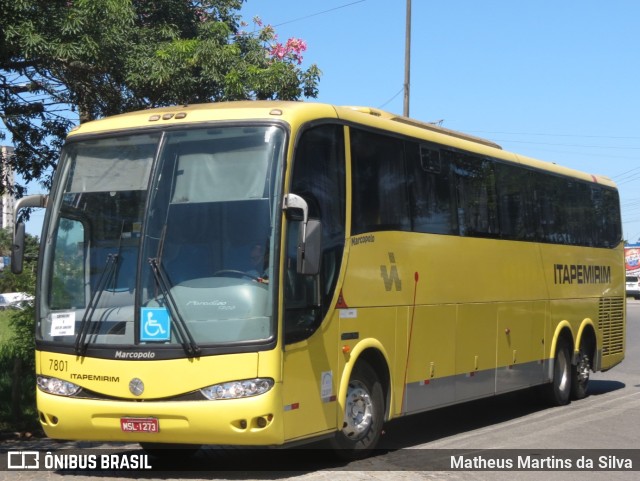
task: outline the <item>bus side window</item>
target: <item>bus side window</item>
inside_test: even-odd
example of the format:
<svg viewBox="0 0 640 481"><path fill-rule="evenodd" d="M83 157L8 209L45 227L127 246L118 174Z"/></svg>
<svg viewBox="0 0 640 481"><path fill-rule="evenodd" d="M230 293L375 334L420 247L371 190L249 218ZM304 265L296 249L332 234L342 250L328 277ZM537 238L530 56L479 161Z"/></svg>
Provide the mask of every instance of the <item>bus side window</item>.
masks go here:
<svg viewBox="0 0 640 481"><path fill-rule="evenodd" d="M454 159L454 170L457 193L458 209L459 234L463 236L490 237L500 237L499 229L493 162L483 157L456 152L451 152Z"/></svg>
<svg viewBox="0 0 640 481"><path fill-rule="evenodd" d="M535 241L539 236L537 232L541 224L534 222L534 208L530 199L531 172L518 166L496 162L495 165L496 183L498 199L501 237L505 239Z"/></svg>
<svg viewBox="0 0 640 481"><path fill-rule="evenodd" d="M414 142L406 142L407 179L411 208L412 230L416 232L443 234L457 234L456 216L452 199L450 176L451 177L449 160L442 155L438 147Z"/></svg>
<svg viewBox="0 0 640 481"><path fill-rule="evenodd" d="M85 305L85 290L84 286L86 273L86 242L84 225L78 220L66 218L61 218L56 241L53 262L53 276L49 302L52 309L65 309L78 308Z"/></svg>
<svg viewBox="0 0 640 481"><path fill-rule="evenodd" d="M351 128L352 180L352 235L378 231L410 231L411 227L404 161L404 142L397 138L358 129Z"/></svg>

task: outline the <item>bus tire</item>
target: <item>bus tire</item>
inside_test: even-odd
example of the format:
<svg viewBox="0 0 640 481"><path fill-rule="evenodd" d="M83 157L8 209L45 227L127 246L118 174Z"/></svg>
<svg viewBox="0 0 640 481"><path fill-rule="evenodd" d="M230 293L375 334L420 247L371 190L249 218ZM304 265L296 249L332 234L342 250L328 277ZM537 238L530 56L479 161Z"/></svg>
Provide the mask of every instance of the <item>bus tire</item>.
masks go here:
<svg viewBox="0 0 640 481"><path fill-rule="evenodd" d="M559 338L554 360L554 373L552 382L546 386L547 396L549 402L554 406L563 406L570 402L571 391L572 369L569 345L562 339Z"/></svg>
<svg viewBox="0 0 640 481"><path fill-rule="evenodd" d="M358 362L354 368L349 383L345 403L344 419L342 429L337 432L331 444L339 458L347 460L360 459L366 457L376 446L381 436L384 418L384 405L383 390L379 378L371 366L365 362Z"/></svg>
<svg viewBox="0 0 640 481"><path fill-rule="evenodd" d="M572 372L571 383L571 399L578 400L585 398L587 393L590 375L590 360L585 347L581 344L577 360L576 365L572 367L571 374Z"/></svg>

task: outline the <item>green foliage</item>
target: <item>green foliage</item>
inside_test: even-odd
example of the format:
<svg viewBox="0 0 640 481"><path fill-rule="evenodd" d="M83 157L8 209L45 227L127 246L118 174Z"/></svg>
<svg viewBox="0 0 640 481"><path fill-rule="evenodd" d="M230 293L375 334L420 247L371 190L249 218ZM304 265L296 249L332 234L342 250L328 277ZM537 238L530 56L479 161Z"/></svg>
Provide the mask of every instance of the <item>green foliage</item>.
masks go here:
<svg viewBox="0 0 640 481"><path fill-rule="evenodd" d="M11 272L9 267L0 272L0 293L7 292L25 292L32 295L35 295L35 288L37 264L37 260L39 248L39 243L36 237L26 234L25 241L25 261L22 274L16 275ZM12 239L12 233L10 229L0 229L0 255L5 256L10 256L10 250Z"/></svg>
<svg viewBox="0 0 640 481"><path fill-rule="evenodd" d="M35 314L33 305L25 305L23 309L8 309L0 312L0 371L0 430L34 430L38 425L35 403L35 357L34 350ZM35 290L35 277L38 248L38 239L27 234L25 241L25 261L23 275L13 275L8 268L0 273L0 292L26 292L34 296ZM7 230L0 230L0 254L8 255L11 243L11 232Z"/></svg>
<svg viewBox="0 0 640 481"><path fill-rule="evenodd" d="M33 338L34 326L34 315L32 306L22 310L5 310L0 317L0 321L6 324L8 320L11 333L8 339L0 343L0 431L6 430L17 431L32 431L39 428L35 396L35 362Z"/></svg>
<svg viewBox="0 0 640 481"><path fill-rule="evenodd" d="M244 0L0 0L0 118L12 135L16 154L9 160L13 167L26 181L39 180L47 188L50 184L50 175L57 162L59 149L67 132L75 123L142 108L174 104L245 99L297 99L317 96L320 71L315 64L304 70L300 65L305 45L300 39L291 39L285 44L278 43L274 29L254 18L254 32L246 32L240 29L247 26L237 14Z"/></svg>

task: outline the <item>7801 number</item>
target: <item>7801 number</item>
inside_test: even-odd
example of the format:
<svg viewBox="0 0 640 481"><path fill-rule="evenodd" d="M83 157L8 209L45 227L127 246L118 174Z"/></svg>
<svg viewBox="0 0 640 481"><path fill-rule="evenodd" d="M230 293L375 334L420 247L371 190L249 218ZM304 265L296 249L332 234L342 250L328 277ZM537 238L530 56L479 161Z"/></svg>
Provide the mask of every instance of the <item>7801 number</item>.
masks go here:
<svg viewBox="0 0 640 481"><path fill-rule="evenodd" d="M68 371L68 361L64 360L52 359L50 357L49 362L49 370L54 371L60 372L64 372Z"/></svg>

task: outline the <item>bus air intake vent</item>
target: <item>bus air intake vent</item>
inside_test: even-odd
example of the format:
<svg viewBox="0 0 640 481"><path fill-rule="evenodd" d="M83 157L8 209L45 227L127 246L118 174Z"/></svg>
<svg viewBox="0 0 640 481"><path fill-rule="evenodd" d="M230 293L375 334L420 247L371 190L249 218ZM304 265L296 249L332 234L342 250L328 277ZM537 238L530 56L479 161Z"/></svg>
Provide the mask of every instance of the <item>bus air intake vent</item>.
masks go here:
<svg viewBox="0 0 640 481"><path fill-rule="evenodd" d="M620 354L624 352L624 298L601 298L599 305L599 321L598 325L602 335L602 352L604 356L611 355Z"/></svg>

